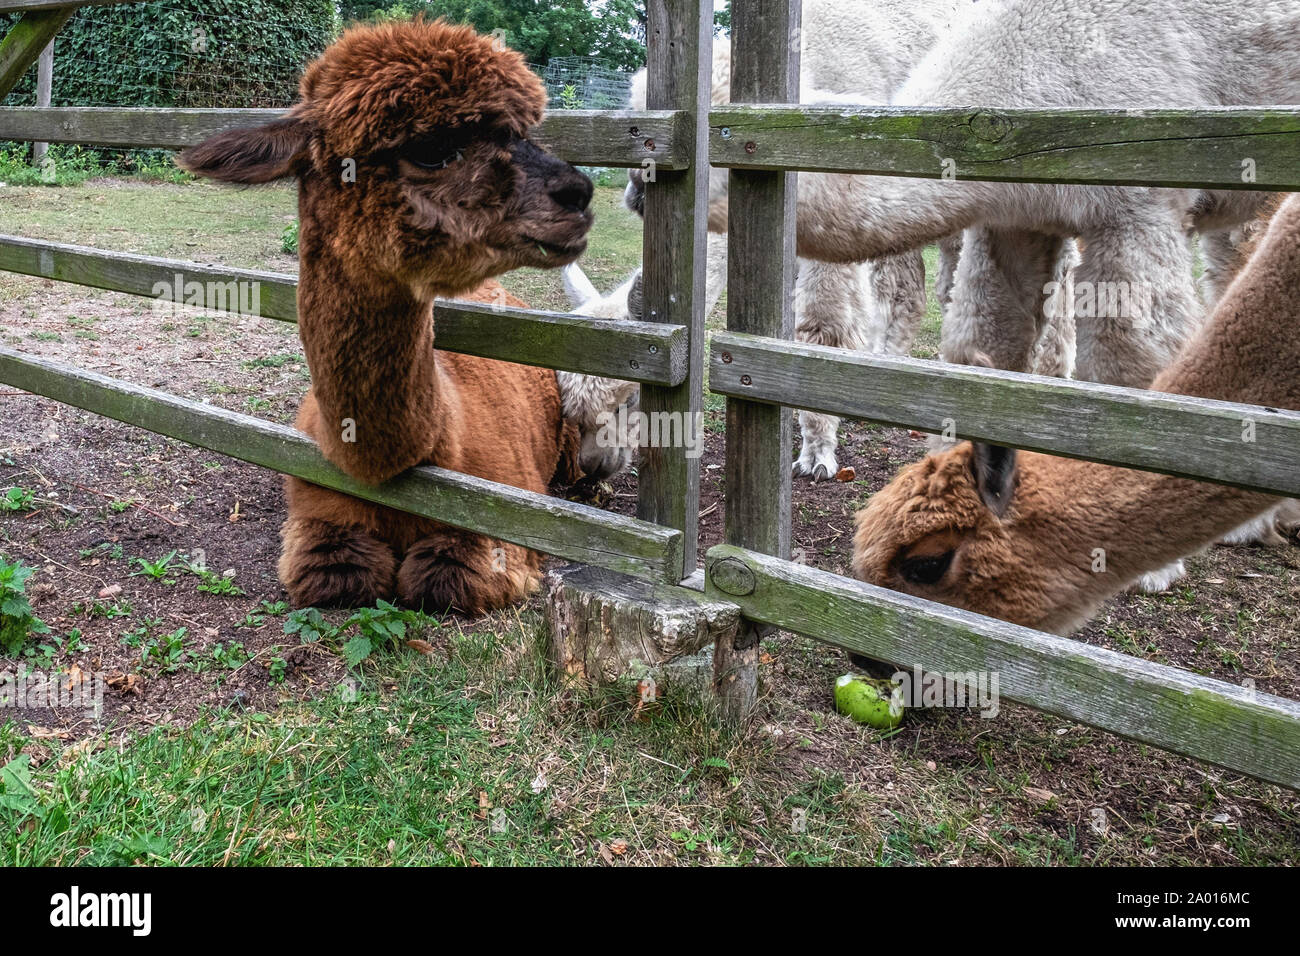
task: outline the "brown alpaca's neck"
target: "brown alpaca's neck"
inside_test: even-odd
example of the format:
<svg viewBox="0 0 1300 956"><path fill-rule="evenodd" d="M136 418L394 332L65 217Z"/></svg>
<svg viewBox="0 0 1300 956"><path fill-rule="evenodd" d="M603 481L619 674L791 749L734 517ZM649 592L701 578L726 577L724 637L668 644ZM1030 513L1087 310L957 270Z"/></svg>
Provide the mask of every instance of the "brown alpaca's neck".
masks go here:
<svg viewBox="0 0 1300 956"><path fill-rule="evenodd" d="M1050 456L1027 454L1022 457L1013 539L1025 547L1026 558L1053 570L1043 586L1051 593L1047 603L1056 616L1037 625L1052 630L1067 630L1088 615L1105 599L1137 580L1142 574L1163 567L1219 538L1267 509L1277 499L1224 486Z"/></svg>
<svg viewBox="0 0 1300 956"><path fill-rule="evenodd" d="M319 412L314 437L327 458L348 474L367 483L378 483L428 459L445 425L435 358L431 303L421 301L400 283L368 274L343 258L330 243L308 238L304 224L298 299L300 332L312 377L312 388Z"/></svg>
<svg viewBox="0 0 1300 956"><path fill-rule="evenodd" d="M1026 455L1022 458L1017 541L1031 542L1039 551L1036 559L1062 569L1060 585L1066 592L1056 604L1062 615L1085 612L1142 574L1189 554L1266 510L1276 498L1225 486L1039 455ZM1151 387L1156 390L1275 408L1300 409L1300 288L1300 203L1293 199L1283 206L1242 279L1231 287L1208 325ZM1221 454L1232 454L1230 440L1249 441L1248 423L1230 422ZM1105 572L1094 571L1096 552L1105 556Z"/></svg>

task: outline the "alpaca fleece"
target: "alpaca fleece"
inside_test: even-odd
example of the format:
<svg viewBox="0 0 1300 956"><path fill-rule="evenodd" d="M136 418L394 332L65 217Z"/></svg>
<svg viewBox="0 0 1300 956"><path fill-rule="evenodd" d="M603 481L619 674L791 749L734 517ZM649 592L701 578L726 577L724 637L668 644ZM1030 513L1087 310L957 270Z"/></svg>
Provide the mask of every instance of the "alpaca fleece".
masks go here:
<svg viewBox="0 0 1300 956"><path fill-rule="evenodd" d="M1224 486L1026 452L994 479L983 466L992 455L986 447L966 443L907 467L857 515L853 562L854 575L868 582L1041 629L1066 632L1084 623L1101 602L1143 574L1193 551L1277 503L1274 497ZM1154 390L1278 408L1300 408L1300 228L1300 198L1289 198L1274 218L1255 255L1227 291L1209 323L1152 385ZM951 561L945 574L932 583L918 584L903 575L908 561L946 557ZM1236 422L1223 438L1224 454L1232 454L1230 442L1243 440Z"/></svg>
<svg viewBox="0 0 1300 956"><path fill-rule="evenodd" d="M306 69L300 88L301 100L285 117L267 125L220 134L181 155L180 163L197 174L228 182L253 183L293 176L298 180L300 234L299 329L313 381L296 421L330 461L359 481L376 485L416 465L435 465L542 493L558 470L568 479L576 466L576 430L563 421L556 375L549 370L436 351L433 299L477 289L477 300L522 306L487 279L516 267L561 267L581 255L591 223L591 181L527 140L547 100L543 86L518 54L465 27L419 21L352 28ZM286 483L289 515L282 530L281 579L295 605L352 606L393 598L409 606L479 612L521 598L535 582L540 558L525 549L290 479Z"/></svg>

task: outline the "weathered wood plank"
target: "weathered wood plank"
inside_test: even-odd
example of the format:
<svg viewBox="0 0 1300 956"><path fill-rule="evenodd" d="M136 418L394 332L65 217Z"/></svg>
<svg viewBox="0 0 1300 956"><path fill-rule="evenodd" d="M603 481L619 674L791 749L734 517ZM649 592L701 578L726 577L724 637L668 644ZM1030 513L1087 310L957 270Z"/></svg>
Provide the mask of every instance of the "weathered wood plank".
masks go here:
<svg viewBox="0 0 1300 956"><path fill-rule="evenodd" d="M93 6L141 2L141 0L0 0L0 13L18 11L24 12L49 10L64 7L77 8L87 6Z"/></svg>
<svg viewBox="0 0 1300 956"><path fill-rule="evenodd" d="M794 228L796 173L732 170L729 175L727 330L790 339L794 326L791 297L795 268ZM786 409L731 397L727 399L725 477L726 491L725 540L730 544L782 557L789 557L790 527L792 421ZM799 32L802 12L798 0L751 0L733 7L731 93L732 103L797 101L799 88ZM732 721L743 721L751 714L757 699L757 666L760 641L772 628L745 619L735 636L722 635L714 649L715 679L723 714Z"/></svg>
<svg viewBox="0 0 1300 956"><path fill-rule="evenodd" d="M52 99L53 65L55 39L51 39L39 56L36 89L36 106L44 108L50 107ZM32 166L40 169L48 152L48 142L33 142Z"/></svg>
<svg viewBox="0 0 1300 956"><path fill-rule="evenodd" d="M41 53L75 11L75 6L59 5L54 7L27 11L0 40L0 100L7 95L39 57Z"/></svg>
<svg viewBox="0 0 1300 956"><path fill-rule="evenodd" d="M1300 789L1300 703L981 616L724 544L708 551L706 595L738 603L746 616L873 658L937 674L980 672L997 675L999 696L1294 789Z"/></svg>
<svg viewBox="0 0 1300 956"><path fill-rule="evenodd" d="M284 114L280 109L184 109L91 107L12 107L0 109L0 139L77 143L120 147L182 149L228 129L261 124ZM690 129L690 117L670 111L549 111L534 133L534 140L569 162L586 165L637 166L651 159L659 170L675 170L688 165L692 158L681 146L681 131Z"/></svg>
<svg viewBox="0 0 1300 956"><path fill-rule="evenodd" d="M1088 110L948 109L845 107L785 107L768 105L721 108L710 113L710 161L719 166L762 169L785 168L801 170L977 180L1241 189L1300 190L1300 108L1173 110Z"/></svg>
<svg viewBox="0 0 1300 956"><path fill-rule="evenodd" d="M599 320L551 312L444 302L436 308L437 348L496 359L672 386L685 380L688 359L686 329L654 323ZM296 322L296 276L229 268L10 236L0 236L0 270L20 273L154 298L165 290L172 298L160 305L187 298L186 283L197 282L219 294L207 295L205 309L220 311L223 302L237 309L241 299L237 286L248 289L241 301L252 301L255 290L258 316Z"/></svg>
<svg viewBox="0 0 1300 956"><path fill-rule="evenodd" d="M300 478L325 487L548 553L653 580L677 582L681 548L681 533L600 510L439 468L417 468L377 487L356 482L325 460L311 439L289 427L183 399L167 393L0 347L0 382L198 446Z"/></svg>
<svg viewBox="0 0 1300 956"><path fill-rule="evenodd" d="M1300 494L1300 412L1276 409L1078 381L869 354L760 337L717 332L711 344L710 389L716 393L862 419L1055 454L1293 496Z"/></svg>
<svg viewBox="0 0 1300 956"><path fill-rule="evenodd" d="M685 326L688 334L687 379L673 388L642 388L640 395L640 411L662 422L676 422L675 434L702 442L702 416L706 232L704 211L707 205L707 108L711 79L712 8L699 0L647 0L647 107L685 112L691 122L681 128L678 147L690 160L676 171L657 166L647 171L643 249L644 319ZM690 451L696 442L680 441L668 447L652 444L641 448L638 469L638 518L684 532L683 578L696 570L699 502L699 457Z"/></svg>

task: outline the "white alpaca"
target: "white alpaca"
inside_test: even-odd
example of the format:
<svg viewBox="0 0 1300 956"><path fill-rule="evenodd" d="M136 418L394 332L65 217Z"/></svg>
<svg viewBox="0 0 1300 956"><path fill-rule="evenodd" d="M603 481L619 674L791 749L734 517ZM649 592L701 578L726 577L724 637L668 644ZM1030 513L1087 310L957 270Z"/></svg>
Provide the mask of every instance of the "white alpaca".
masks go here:
<svg viewBox="0 0 1300 956"><path fill-rule="evenodd" d="M1077 317L1078 373L1080 378L1145 388L1201 323L1204 308L1196 296L1187 226L1223 230L1252 218L1269 197L1189 190L975 182L962 180L959 166L956 181L800 174L797 225L799 254L834 262L849 262L904 251L978 224L994 247L981 261L998 263L1012 300L1030 301L1053 283L1054 256L1025 254L1025 242L1058 243L1079 235L1084 249L1073 281L1080 288L1132 290L1124 309ZM1105 0L1067 5L1039 0L980 2L924 57L893 101L905 106L1104 107L1257 105L1295 101L1300 94L1300 8L1291 0L1266 0L1241 8L1207 0ZM805 100L847 105L857 97L820 92ZM959 273L953 300L984 313L983 304L964 295ZM1217 239L1207 244L1212 270L1228 257L1216 254ZM1235 169L1240 157L1225 159Z"/></svg>
<svg viewBox="0 0 1300 956"><path fill-rule="evenodd" d="M801 85L806 89L828 89L849 93L859 101L885 103L967 0L809 0L804 4L801 37ZM900 355L908 354L925 313L926 300L924 263L918 249L864 263L820 263L805 259L798 261L794 294L795 336L797 341ZM801 451L792 466L793 474L826 481L839 471L836 455L838 418L800 410ZM709 229L714 232L726 232L728 171L714 167L709 176ZM715 38L711 102L720 106L730 102L730 43L724 38ZM645 186L639 170L632 170L626 195L627 206L641 213ZM646 107L645 72L641 70L634 79L629 104L634 108ZM939 276L940 298L951 285L950 275ZM950 269L956 263L952 245L943 263Z"/></svg>

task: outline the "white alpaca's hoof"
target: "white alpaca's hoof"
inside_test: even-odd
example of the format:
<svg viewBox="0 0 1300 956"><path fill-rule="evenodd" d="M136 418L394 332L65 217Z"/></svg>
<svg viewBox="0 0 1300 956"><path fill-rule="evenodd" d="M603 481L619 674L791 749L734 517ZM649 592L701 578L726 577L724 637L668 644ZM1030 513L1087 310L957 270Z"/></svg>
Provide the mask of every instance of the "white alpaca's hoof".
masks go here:
<svg viewBox="0 0 1300 956"><path fill-rule="evenodd" d="M1300 540L1300 500L1288 499L1278 507L1275 518L1277 529L1284 535L1292 539Z"/></svg>
<svg viewBox="0 0 1300 956"><path fill-rule="evenodd" d="M810 477L814 483L822 481L830 481L839 471L839 466L832 449L815 449L805 442L801 450L800 457L792 463L792 476L797 477Z"/></svg>
<svg viewBox="0 0 1300 956"><path fill-rule="evenodd" d="M1175 562L1157 570L1142 575L1138 580L1135 586L1138 591L1149 594L1159 593L1168 590L1170 586L1185 575L1185 566L1182 558Z"/></svg>
<svg viewBox="0 0 1300 956"><path fill-rule="evenodd" d="M1237 527L1223 536L1218 543L1230 545L1282 546L1288 542L1278 531L1279 509L1275 508Z"/></svg>

